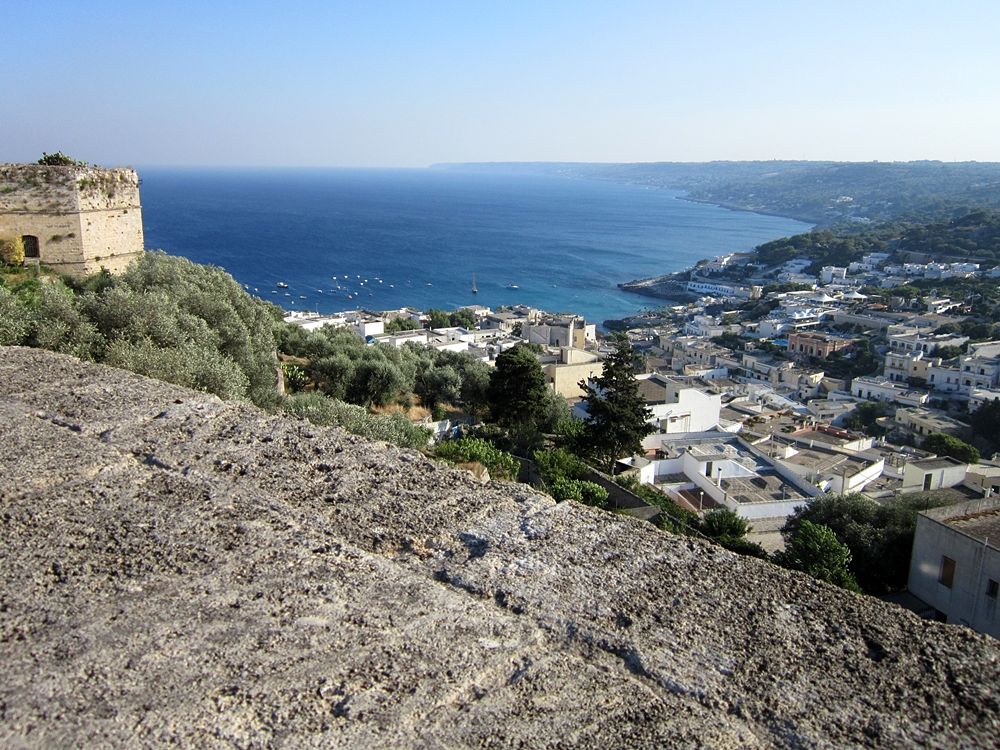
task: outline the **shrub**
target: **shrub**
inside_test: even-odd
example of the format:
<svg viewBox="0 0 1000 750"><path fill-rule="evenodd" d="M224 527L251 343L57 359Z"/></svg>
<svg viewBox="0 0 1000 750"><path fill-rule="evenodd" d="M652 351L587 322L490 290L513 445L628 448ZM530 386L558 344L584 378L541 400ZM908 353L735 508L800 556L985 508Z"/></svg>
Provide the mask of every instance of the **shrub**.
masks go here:
<svg viewBox="0 0 1000 750"><path fill-rule="evenodd" d="M580 481L562 477L558 477L549 483L549 490L552 497L558 501L572 500L583 501L583 491Z"/></svg>
<svg viewBox="0 0 1000 750"><path fill-rule="evenodd" d="M910 558L918 512L948 502L915 492L878 503L860 494L842 495L825 495L813 498L789 517L782 532L787 537L795 534L800 524L807 521L831 528L838 539L851 550L850 570L865 593L879 595L904 588L908 577Z"/></svg>
<svg viewBox="0 0 1000 750"><path fill-rule="evenodd" d="M584 504L602 508L606 507L610 492L596 483L584 480L575 480L580 488L581 500Z"/></svg>
<svg viewBox="0 0 1000 750"><path fill-rule="evenodd" d="M287 413L322 426L337 426L353 434L410 448L425 448L430 438L430 431L411 423L401 415L373 415L362 407L341 402L317 393L301 393L285 398L281 403L281 408Z"/></svg>
<svg viewBox="0 0 1000 750"><path fill-rule="evenodd" d="M76 160L64 154L60 150L52 154L44 152L41 158L38 159L36 163L39 165L52 166L86 166L86 162Z"/></svg>
<svg viewBox="0 0 1000 750"><path fill-rule="evenodd" d="M295 364L287 362L282 362L281 368L286 389L293 393L303 390L309 383L309 378L303 369Z"/></svg>
<svg viewBox="0 0 1000 750"><path fill-rule="evenodd" d="M23 239L19 236L10 239L0 240L0 258L6 265L17 266L23 265L25 257L25 253Z"/></svg>
<svg viewBox="0 0 1000 750"><path fill-rule="evenodd" d="M485 440L478 438L466 438L440 443L434 452L437 456L453 462L478 462L487 468L492 478L499 479L513 480L517 477L519 470L519 462L510 454L500 450Z"/></svg>
<svg viewBox="0 0 1000 750"><path fill-rule="evenodd" d="M554 448L556 449L535 451L533 455L541 479L548 484L560 478L578 479L586 475L587 467L581 459L564 448Z"/></svg>
<svg viewBox="0 0 1000 750"><path fill-rule="evenodd" d="M727 508L716 508L705 514L701 524L701 530L708 536L718 540L727 537L734 539L742 539L751 529L750 524L731 510Z"/></svg>
<svg viewBox="0 0 1000 750"><path fill-rule="evenodd" d="M82 359L93 360L103 352L105 341L103 336L78 308L72 292L60 282L40 285L33 312L33 325L31 334L28 340L29 345L75 356Z"/></svg>
<svg viewBox="0 0 1000 750"><path fill-rule="evenodd" d="M956 437L941 433L932 433L926 437L921 447L926 450L942 456L948 456L962 462L971 464L978 463L981 457L978 449Z"/></svg>
<svg viewBox="0 0 1000 750"><path fill-rule="evenodd" d="M803 519L789 539L785 549L775 554L774 561L783 567L804 572L818 579L826 581L858 593L860 589L849 567L852 557L850 549L838 540L833 530L822 524L815 524Z"/></svg>
<svg viewBox="0 0 1000 750"><path fill-rule="evenodd" d="M20 302L18 298L4 287L0 286L0 345L7 346L20 345L25 343L32 328L33 323L30 310Z"/></svg>
<svg viewBox="0 0 1000 750"><path fill-rule="evenodd" d="M105 359L106 364L177 385L214 394L224 399L240 400L247 399L250 381L237 364L216 350L203 348L191 343L185 343L175 348L161 348L148 339L135 342L123 340L114 341L109 347Z"/></svg>

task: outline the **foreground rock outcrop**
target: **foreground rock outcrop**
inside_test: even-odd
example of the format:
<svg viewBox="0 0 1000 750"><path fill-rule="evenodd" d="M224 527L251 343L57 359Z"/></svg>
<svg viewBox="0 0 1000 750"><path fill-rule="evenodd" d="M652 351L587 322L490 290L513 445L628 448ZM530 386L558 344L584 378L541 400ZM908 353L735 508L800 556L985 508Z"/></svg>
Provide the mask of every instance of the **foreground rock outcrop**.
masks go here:
<svg viewBox="0 0 1000 750"><path fill-rule="evenodd" d="M569 503L559 505L521 485L478 484L472 477L404 451L70 358L36 350L0 348L0 729L2 747L136 746L549 747L988 747L1000 737L1000 648L995 641L960 628L919 621L909 613L689 539L662 534L648 524Z"/></svg>

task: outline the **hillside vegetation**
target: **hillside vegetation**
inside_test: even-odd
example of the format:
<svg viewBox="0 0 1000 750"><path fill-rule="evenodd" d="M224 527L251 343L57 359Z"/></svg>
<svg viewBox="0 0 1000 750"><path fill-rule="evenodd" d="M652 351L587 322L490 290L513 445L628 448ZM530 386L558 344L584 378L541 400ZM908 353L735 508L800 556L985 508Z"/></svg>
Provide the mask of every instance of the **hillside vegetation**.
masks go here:
<svg viewBox="0 0 1000 750"><path fill-rule="evenodd" d="M845 266L871 252L894 252L923 261L978 261L990 265L1000 262L1000 211L979 209L947 220L922 222L900 220L869 228L845 227L818 230L762 244L755 249L759 260L766 265L782 263L795 258L810 258L814 262L809 268L814 271L825 265Z"/></svg>

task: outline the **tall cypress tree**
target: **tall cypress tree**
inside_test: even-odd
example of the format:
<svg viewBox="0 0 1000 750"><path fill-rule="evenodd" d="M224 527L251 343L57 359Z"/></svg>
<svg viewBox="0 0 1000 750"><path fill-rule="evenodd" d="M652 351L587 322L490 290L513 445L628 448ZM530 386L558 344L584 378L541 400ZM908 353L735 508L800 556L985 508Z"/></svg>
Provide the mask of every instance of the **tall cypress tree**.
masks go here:
<svg viewBox="0 0 1000 750"><path fill-rule="evenodd" d="M590 382L584 381L580 384L586 393L584 397L588 413L582 436L583 448L611 472L617 459L641 451L643 438L656 429L646 421L651 413L640 394L634 371L634 352L626 336L621 333L614 335L615 349L605 361L602 375Z"/></svg>

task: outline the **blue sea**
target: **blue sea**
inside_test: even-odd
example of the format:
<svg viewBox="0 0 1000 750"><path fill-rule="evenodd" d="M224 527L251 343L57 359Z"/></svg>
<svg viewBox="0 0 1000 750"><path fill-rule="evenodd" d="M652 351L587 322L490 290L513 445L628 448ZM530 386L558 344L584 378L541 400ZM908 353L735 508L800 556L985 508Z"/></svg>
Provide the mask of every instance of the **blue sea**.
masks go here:
<svg viewBox="0 0 1000 750"><path fill-rule="evenodd" d="M729 210L682 200L678 192L600 181L551 176L430 169L260 169L220 170L147 168L140 170L146 246L224 268L256 295L292 310L396 309L405 306L452 309L466 304L499 305L522 303L548 310L577 312L593 322L630 315L659 303L615 288L618 282L685 269L700 259L749 249L762 242L809 230L808 224L785 218Z"/></svg>

